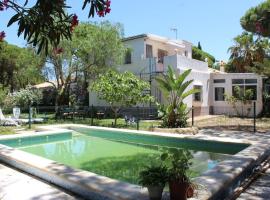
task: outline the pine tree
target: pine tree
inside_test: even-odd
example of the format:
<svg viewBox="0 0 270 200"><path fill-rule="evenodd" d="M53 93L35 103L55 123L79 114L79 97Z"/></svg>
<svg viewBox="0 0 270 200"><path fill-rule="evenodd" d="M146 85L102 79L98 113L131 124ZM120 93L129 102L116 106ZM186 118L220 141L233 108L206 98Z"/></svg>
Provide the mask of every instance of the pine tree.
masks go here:
<svg viewBox="0 0 270 200"><path fill-rule="evenodd" d="M200 42L198 42L198 49L202 50L202 48Z"/></svg>

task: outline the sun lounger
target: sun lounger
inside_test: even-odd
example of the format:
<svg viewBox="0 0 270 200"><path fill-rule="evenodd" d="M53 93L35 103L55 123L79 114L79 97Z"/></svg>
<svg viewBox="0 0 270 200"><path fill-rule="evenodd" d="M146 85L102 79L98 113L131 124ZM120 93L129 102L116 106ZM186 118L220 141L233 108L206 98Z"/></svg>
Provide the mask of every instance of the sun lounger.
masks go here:
<svg viewBox="0 0 270 200"><path fill-rule="evenodd" d="M7 126L19 126L18 121L17 123L14 119L10 118L6 118L3 114L2 109L0 109L0 125Z"/></svg>
<svg viewBox="0 0 270 200"><path fill-rule="evenodd" d="M18 123L21 124L27 124L29 123L29 119L25 119L19 118L21 111L20 113L20 108L16 107L14 108L13 109L13 117L12 119ZM31 118L31 123L40 123L44 122L44 119L42 118Z"/></svg>

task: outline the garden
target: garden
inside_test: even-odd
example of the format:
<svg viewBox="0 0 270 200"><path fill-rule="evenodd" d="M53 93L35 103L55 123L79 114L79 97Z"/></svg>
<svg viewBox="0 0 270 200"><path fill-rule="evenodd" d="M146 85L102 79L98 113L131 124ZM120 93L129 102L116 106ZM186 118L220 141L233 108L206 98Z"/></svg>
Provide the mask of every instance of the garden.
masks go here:
<svg viewBox="0 0 270 200"><path fill-rule="evenodd" d="M99 191L97 195L115 195L113 199L122 198L132 188L135 195L141 194L142 188L137 185L147 188L150 200L160 200L165 193L170 195L171 200L187 199L198 195L202 183L210 187L214 185L211 181L217 181L215 174L223 181L232 185L243 182L243 177L247 177L253 173L259 161L265 160L265 153L268 147L257 148L268 136L270 128L269 52L270 48L269 37L269 12L265 7L270 8L269 1L249 10L241 20L241 24L245 31L234 38L234 45L227 50L231 56L225 66L225 71L229 73L255 73L263 77L263 90L259 91L241 86L234 86L232 95L223 94L224 102L232 108L233 114L194 116L194 107L187 104L188 98L194 99L200 92L200 87L193 87L195 80L189 78L193 72L192 69L181 70L171 65L165 66L166 70L156 74L152 77L160 91L160 96L166 100L161 103L152 93L151 82L129 71L122 71L119 66L123 65L123 60L130 62L133 50L123 44L124 32L123 25L107 21L95 22L79 22L77 14L67 14L66 1L39 1L33 6L27 1L21 5L17 2L2 0L0 4L0 12L11 8L15 13L6 25L18 24L18 36L23 36L28 45L22 48L8 43L4 32L0 32L0 133L1 159L10 164L19 163L16 168L31 174L31 167L39 172L33 175L46 179L50 173L61 180L52 183L60 187L71 188L72 192L82 196L81 191L86 188L90 198L94 187L87 173L94 171L102 189L112 188L117 192L104 194ZM90 5L89 17L104 17L111 12L111 0L84 0L83 9ZM200 42L198 47L193 47L193 58L203 61L210 59L208 67L212 70L219 70L213 56L203 51ZM235 188L226 188L222 186L209 191L209 198L230 195ZM262 98L263 106L262 112L257 115L254 97L257 91ZM74 180L68 176L69 172L84 183L78 183L78 191L69 185ZM44 131L47 127L53 129L52 125L67 128L64 132ZM222 136L223 131L228 131L231 135L240 134L236 141L227 141L232 138ZM37 159L20 160L19 154L31 159L33 155L41 157ZM37 160L50 166L40 170ZM87 179L82 174L75 170L86 170ZM245 168L247 162L254 170L249 170ZM213 136L221 137L220 141L215 141ZM102 102L107 106L92 105ZM206 130L211 130L214 134L206 134ZM126 192L119 185L125 184ZM108 185L114 181L120 184ZM20 149L24 153L16 154ZM90 94L96 94L95 99ZM256 157L251 153L256 151ZM30 139L28 133L32 134Z"/></svg>

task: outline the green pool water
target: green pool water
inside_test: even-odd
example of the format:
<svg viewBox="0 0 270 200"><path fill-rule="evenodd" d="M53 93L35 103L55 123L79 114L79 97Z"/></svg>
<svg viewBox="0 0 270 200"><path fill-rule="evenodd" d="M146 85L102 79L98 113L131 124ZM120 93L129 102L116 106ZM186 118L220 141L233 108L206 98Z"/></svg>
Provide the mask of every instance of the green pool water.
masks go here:
<svg viewBox="0 0 270 200"><path fill-rule="evenodd" d="M171 144L168 140L163 141L159 139L159 142L154 136L152 141L148 137L140 136L142 142L138 142L139 138L136 138L136 144L132 138L134 135L131 134L129 139L125 138L125 133L119 133L89 130L85 131L81 130L81 133L65 134L54 136L49 136L24 138L13 140L0 141L0 143L17 148L24 151L68 165L72 167L92 172L115 179L131 183L138 184L138 174L145 166L159 161L160 154L167 148L183 148L188 149L185 145L181 145L181 142ZM223 152L216 153L202 150L204 149L194 148L189 149L193 156L192 160L193 164L190 173L192 177L198 176L205 171L214 167L218 162L230 158L232 155L231 148L229 145L227 153L222 146ZM122 140L118 138L124 134Z"/></svg>

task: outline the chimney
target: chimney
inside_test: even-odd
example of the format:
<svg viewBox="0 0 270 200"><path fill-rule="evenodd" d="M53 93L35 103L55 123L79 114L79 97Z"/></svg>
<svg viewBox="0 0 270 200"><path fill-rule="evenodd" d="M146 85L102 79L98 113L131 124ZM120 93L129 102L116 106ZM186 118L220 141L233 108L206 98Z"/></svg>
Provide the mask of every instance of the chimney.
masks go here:
<svg viewBox="0 0 270 200"><path fill-rule="evenodd" d="M225 72L225 62L221 60L220 63L220 70L221 72Z"/></svg>

